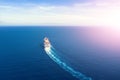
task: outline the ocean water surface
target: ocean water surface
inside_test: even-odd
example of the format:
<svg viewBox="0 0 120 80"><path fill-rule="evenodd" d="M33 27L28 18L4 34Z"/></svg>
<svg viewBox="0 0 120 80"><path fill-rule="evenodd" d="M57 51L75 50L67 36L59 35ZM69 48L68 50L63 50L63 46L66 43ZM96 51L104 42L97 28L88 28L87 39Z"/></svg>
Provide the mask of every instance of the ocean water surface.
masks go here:
<svg viewBox="0 0 120 80"><path fill-rule="evenodd" d="M0 30L0 80L78 80L77 78L73 76L68 72L63 69L47 55L45 51L44 52L43 41L44 37L48 37L49 38L51 43L54 47L59 53L57 55L68 65L75 70L83 74L88 77L90 77L94 80L120 80L120 49L119 51L120 45L120 38L119 34L113 31L109 31L105 29L92 28L74 27L33 27L27 27L21 26L23 27L19 27L15 26L17 27L1 27Z"/></svg>

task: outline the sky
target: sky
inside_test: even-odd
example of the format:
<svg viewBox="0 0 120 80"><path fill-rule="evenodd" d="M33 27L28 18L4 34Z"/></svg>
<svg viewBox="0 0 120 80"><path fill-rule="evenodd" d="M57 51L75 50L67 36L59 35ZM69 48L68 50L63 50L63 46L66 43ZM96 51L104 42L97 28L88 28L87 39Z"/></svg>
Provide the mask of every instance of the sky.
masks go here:
<svg viewBox="0 0 120 80"><path fill-rule="evenodd" d="M58 26L96 26L117 27L117 29L120 25L119 20L120 22L120 1L118 0L0 0L0 25L37 25Z"/></svg>

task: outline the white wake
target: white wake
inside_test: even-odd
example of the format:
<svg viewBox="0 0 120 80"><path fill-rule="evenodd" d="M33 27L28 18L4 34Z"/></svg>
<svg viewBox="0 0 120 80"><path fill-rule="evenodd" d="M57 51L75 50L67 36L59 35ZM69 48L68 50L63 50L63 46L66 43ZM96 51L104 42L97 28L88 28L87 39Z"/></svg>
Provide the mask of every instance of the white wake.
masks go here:
<svg viewBox="0 0 120 80"><path fill-rule="evenodd" d="M57 55L57 51L52 47L50 48L45 48L45 51L50 58L55 62L62 68L66 71L68 72L73 76L79 79L80 80L93 80L89 77L87 77L81 73L77 71L76 71L65 63L61 61L59 57L57 57L56 53Z"/></svg>

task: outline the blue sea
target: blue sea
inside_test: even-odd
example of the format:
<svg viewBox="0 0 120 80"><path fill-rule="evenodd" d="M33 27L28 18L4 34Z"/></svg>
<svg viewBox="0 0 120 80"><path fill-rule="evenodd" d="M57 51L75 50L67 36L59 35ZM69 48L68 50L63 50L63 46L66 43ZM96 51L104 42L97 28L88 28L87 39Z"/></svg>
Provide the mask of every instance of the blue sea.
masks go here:
<svg viewBox="0 0 120 80"><path fill-rule="evenodd" d="M84 27L86 28L80 27L59 27L35 26L13 26L15 27L10 26L2 27L1 25L0 30L0 80L79 80L68 72L66 71L62 68L47 55L44 49L44 46L43 41L44 37L48 37L52 45L59 53L55 53L61 58L59 59L63 61L73 69L83 74L87 77L89 77L93 80L120 80L120 50L115 50L117 49L111 50L110 48L104 47L100 45L92 43L91 38L89 38L92 30L91 31L91 28ZM104 44L105 46L108 44ZM86 35L89 36L88 38Z"/></svg>

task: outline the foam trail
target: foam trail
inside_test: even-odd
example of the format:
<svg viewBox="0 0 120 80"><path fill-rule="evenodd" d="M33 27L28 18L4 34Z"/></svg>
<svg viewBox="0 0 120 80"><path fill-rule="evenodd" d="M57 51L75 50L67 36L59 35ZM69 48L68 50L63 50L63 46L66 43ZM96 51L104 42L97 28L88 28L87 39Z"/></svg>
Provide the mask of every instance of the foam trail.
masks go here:
<svg viewBox="0 0 120 80"><path fill-rule="evenodd" d="M60 60L58 56L57 58L57 55L54 54L58 54L55 52L58 52L54 49L56 48L51 47L51 49L47 50L49 49L45 49L45 51L51 59L55 62L62 68L66 71L68 72L73 76L79 79L80 80L93 80L91 78L87 77L81 73L77 71L76 71L65 63Z"/></svg>

